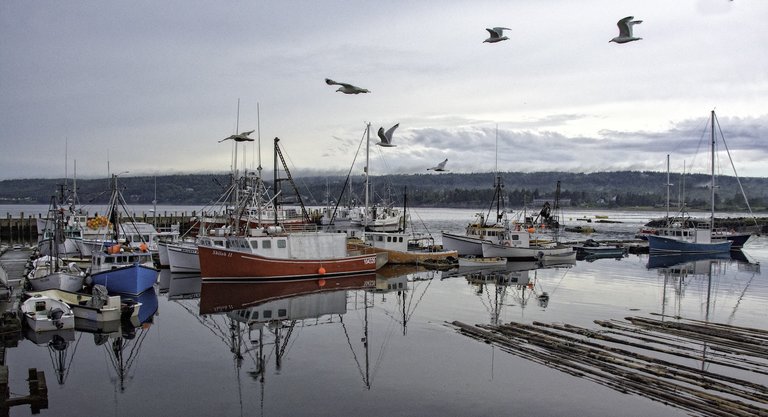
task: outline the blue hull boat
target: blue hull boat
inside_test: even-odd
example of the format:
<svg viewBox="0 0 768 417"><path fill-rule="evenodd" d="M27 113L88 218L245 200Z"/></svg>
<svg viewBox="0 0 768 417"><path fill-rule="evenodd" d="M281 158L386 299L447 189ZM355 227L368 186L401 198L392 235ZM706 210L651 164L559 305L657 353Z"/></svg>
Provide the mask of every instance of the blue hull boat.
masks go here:
<svg viewBox="0 0 768 417"><path fill-rule="evenodd" d="M153 287L158 278L159 270L143 265L137 263L130 265L94 273L91 277L93 284L99 284L105 286L110 293L115 293L136 295L140 294Z"/></svg>
<svg viewBox="0 0 768 417"><path fill-rule="evenodd" d="M727 241L704 243L684 241L668 237L649 235L647 236L650 253L715 253L730 252L732 241Z"/></svg>

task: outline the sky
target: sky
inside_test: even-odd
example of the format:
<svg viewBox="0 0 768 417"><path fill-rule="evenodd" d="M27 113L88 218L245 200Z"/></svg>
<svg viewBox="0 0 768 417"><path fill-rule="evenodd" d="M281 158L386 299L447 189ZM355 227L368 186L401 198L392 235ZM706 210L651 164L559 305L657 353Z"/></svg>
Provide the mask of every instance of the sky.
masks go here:
<svg viewBox="0 0 768 417"><path fill-rule="evenodd" d="M233 166L233 141L218 142L239 131L257 130L250 136L260 140L238 146L238 167L273 169L272 143L276 136L293 175L361 173L365 154L366 125L371 125L370 174L420 174L445 159L450 172L493 172L667 170L667 154L673 172L707 170L710 111L715 110L725 141L718 151L718 173L743 177L768 177L768 24L768 0L594 1L287 1L45 1L8 0L0 2L0 179L77 177L96 178L127 171L124 176L228 172ZM621 44L608 42L619 33L615 22L626 16L635 16L634 34L643 40ZM325 77L371 90L368 94L346 95L324 82ZM376 146L376 131L398 123L390 149ZM507 27L503 42L484 43L490 27Z"/></svg>

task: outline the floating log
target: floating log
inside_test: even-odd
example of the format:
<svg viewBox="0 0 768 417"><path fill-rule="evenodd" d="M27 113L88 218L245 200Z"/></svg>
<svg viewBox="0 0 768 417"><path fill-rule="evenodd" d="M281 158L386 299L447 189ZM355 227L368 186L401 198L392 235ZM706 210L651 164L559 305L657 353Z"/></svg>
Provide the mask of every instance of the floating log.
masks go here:
<svg viewBox="0 0 768 417"><path fill-rule="evenodd" d="M459 322L451 323L459 332L475 339L500 346L503 351L622 392L637 394L697 415L712 416L743 416L768 415L768 387L752 381L672 362L656 355L702 361L740 370L747 374L767 374L768 365L760 355L753 355L745 349L733 354L720 354L715 358L706 358L709 340L727 341L750 340L760 338L747 336L738 328L731 328L726 324L718 324L716 333L712 334L712 327L701 329L684 326L685 331L675 330L673 326L653 324L653 320L631 316L628 323L601 322L597 323L623 333L618 335L566 324L548 324L535 322L531 325L511 322L501 325L470 325ZM651 325L659 327L660 343L654 340L654 334L645 328ZM700 346L705 354L693 355L691 346ZM665 333L670 327L677 332L674 339ZM744 356L749 356L749 367L739 362ZM699 339L703 337L707 340L705 347Z"/></svg>

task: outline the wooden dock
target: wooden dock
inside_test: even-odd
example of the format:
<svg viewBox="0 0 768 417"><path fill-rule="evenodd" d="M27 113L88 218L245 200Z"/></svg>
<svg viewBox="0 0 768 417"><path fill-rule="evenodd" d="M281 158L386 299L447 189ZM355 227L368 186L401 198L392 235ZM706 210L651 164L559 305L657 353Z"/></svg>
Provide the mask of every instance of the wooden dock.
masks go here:
<svg viewBox="0 0 768 417"><path fill-rule="evenodd" d="M8 212L5 217L0 218L0 243L13 244L35 244L38 240L37 219L42 217L43 213L31 214L21 213L17 216L13 216ZM198 214L196 211L186 212L166 212L156 214L143 212L139 213L132 213L134 220L153 224L159 230L164 229L168 229L172 226L178 224L182 232L190 228L193 224ZM93 213L94 217L99 213Z"/></svg>

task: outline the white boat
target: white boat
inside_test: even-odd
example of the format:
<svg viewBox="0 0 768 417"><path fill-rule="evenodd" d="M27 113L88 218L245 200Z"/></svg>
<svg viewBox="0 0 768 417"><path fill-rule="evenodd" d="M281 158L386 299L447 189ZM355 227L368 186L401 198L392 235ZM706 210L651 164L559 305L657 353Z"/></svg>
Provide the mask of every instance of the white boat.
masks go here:
<svg viewBox="0 0 768 417"><path fill-rule="evenodd" d="M30 297L42 296L59 300L65 302L72 310L76 318L97 322L118 321L122 319L130 320L134 316L138 317L138 312L141 304L136 303L122 303L120 295L115 295L109 296L105 287L96 284L91 294L58 290L51 290L27 292Z"/></svg>
<svg viewBox="0 0 768 417"><path fill-rule="evenodd" d="M422 236L401 232L364 232L364 246L370 247L379 252L384 252L388 254L388 263L393 264L432 265L437 265L448 266L456 264L458 257L458 252L454 250L444 250L436 246L433 239L429 236Z"/></svg>
<svg viewBox="0 0 768 417"><path fill-rule="evenodd" d="M27 281L33 289L38 291L52 289L58 289L66 291L78 291L82 289L86 273L73 263L65 264L62 259L49 256L43 256L33 261L33 268L26 277Z"/></svg>
<svg viewBox="0 0 768 417"><path fill-rule="evenodd" d="M503 200L502 191L503 187L500 175L497 174L495 179L493 200L496 204L496 216L495 223L489 223L488 214L477 213L473 222L469 223L465 230L465 234L461 235L452 233L442 232L442 244L444 249L449 250L456 250L460 256L470 256L483 257L482 242L497 243L501 243L504 238L506 230L506 212L503 211L502 204Z"/></svg>
<svg viewBox="0 0 768 417"><path fill-rule="evenodd" d="M22 303L20 308L25 322L33 331L38 332L70 329L74 329L75 325L75 316L71 308L64 301L54 298L42 295L38 295L29 298Z"/></svg>
<svg viewBox="0 0 768 417"><path fill-rule="evenodd" d="M82 288L86 274L74 263L66 264L60 257L60 250L65 250L64 230L63 209L58 210L54 198L52 198L52 210L54 222L49 238L40 243L40 249L47 248L47 251L41 251L46 255L36 259L33 263L31 271L27 274L26 279L29 285L35 290L58 289L70 291L78 291Z"/></svg>

